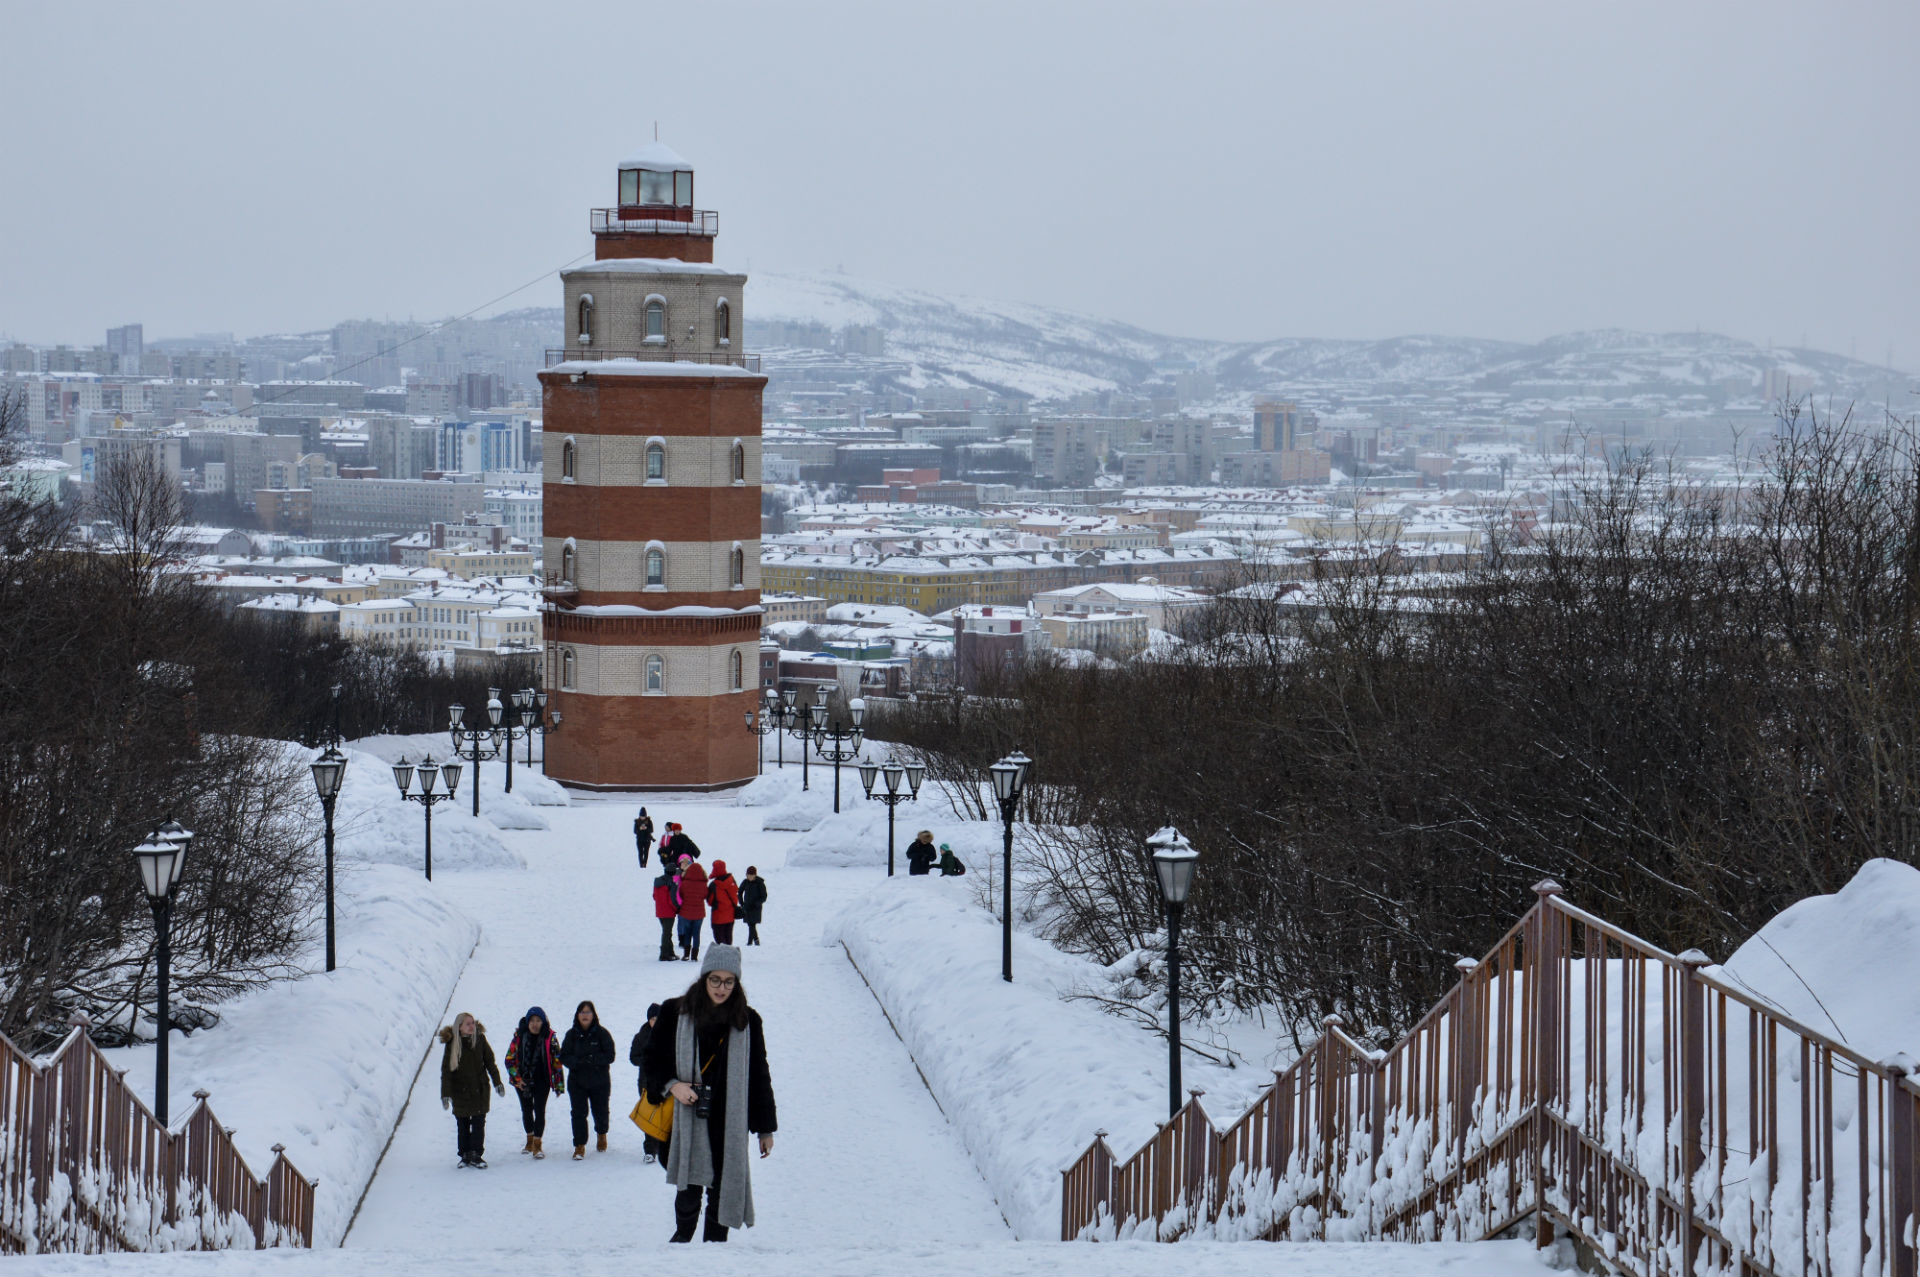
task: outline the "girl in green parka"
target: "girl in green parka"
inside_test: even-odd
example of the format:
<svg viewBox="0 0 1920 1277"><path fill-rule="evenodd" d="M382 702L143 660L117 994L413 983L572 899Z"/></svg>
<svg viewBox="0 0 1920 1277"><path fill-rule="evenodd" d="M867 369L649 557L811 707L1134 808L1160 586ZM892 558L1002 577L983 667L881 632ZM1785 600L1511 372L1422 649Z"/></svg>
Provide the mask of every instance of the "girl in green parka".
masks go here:
<svg viewBox="0 0 1920 1277"><path fill-rule="evenodd" d="M489 1075L494 1095L504 1095L504 1084L492 1049L485 1036L484 1028L471 1013L463 1012L456 1016L454 1025L440 1029L439 1038L444 1043L441 1076L442 1107L455 1115L460 1168L487 1168L483 1156L485 1119L491 1103L487 1093Z"/></svg>

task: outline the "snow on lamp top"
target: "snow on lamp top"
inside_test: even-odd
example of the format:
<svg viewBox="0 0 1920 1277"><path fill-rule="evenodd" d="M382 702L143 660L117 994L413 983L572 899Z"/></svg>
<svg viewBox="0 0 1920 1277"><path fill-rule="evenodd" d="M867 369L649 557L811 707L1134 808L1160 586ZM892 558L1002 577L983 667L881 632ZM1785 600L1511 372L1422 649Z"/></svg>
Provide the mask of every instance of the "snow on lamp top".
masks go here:
<svg viewBox="0 0 1920 1277"><path fill-rule="evenodd" d="M619 202L622 207L663 207L691 208L693 203L693 172L691 164L663 142L653 141L641 146L619 164Z"/></svg>

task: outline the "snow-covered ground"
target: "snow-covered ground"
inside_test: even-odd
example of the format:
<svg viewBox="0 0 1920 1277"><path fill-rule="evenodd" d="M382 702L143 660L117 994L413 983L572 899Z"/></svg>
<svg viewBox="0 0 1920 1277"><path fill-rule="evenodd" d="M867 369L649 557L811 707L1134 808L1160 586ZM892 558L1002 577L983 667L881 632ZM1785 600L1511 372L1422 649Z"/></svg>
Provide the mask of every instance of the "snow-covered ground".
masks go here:
<svg viewBox="0 0 1920 1277"><path fill-rule="evenodd" d="M884 838L884 809L860 797L857 776L843 772L843 814L810 840L823 867L788 866L788 851L808 836L762 826L794 782L774 780L752 797L548 795L538 774L516 769L514 798L496 797L500 770L490 762L483 812L524 812L544 827L462 818L471 846L451 862L428 886L411 866L421 816L392 797L383 757L415 742L356 742L351 839L343 833L342 973L280 985L224 1010L223 1024L175 1045L175 1073L183 1090L212 1082L216 1109L250 1149L283 1140L304 1172L321 1174L323 1236L337 1236L371 1164L385 1154L340 1250L185 1256L50 1256L11 1261L20 1272L628 1272L670 1261L676 1272L1172 1274L1542 1273L1542 1258L1526 1243L1421 1246L1064 1244L1051 1240L1059 1170L1086 1142L1092 1124L1150 1124L1162 1095L1164 1055L1156 1039L1055 994L1087 965L1020 936L1014 987L999 981L995 928L965 880L883 878L884 845L834 856L833 843ZM532 1003L565 1020L582 997L594 999L624 1055L647 1004L685 991L694 969L658 960L648 871L638 869L629 826L642 800L658 823L675 820L737 875L754 863L771 884L762 947L746 950L744 982L765 1017L781 1125L773 1156L753 1166L759 1227L738 1231L726 1249L696 1246L650 1259L671 1232L671 1187L642 1159L639 1134L627 1119L635 1071L617 1064L610 1151L570 1161L566 1099L549 1105L546 1161L523 1157L517 1104L497 1099L487 1130L488 1171L457 1170L452 1119L440 1109L432 1030L462 1009L476 1013L502 1055L515 1021ZM477 924L481 936L454 989L447 934ZM424 1051L428 1056L397 1129L391 1122ZM909 804L898 822L905 838L922 823ZM867 981L885 996L903 1042ZM861 955L864 980L839 938Z"/></svg>

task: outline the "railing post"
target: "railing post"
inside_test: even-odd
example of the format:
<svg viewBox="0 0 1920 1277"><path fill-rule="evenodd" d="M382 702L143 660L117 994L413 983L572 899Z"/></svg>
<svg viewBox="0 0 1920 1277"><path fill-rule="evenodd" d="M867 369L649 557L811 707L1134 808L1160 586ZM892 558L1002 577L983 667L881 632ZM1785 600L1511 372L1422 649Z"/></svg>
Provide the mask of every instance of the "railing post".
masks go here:
<svg viewBox="0 0 1920 1277"><path fill-rule="evenodd" d="M1700 968L1710 964L1711 959L1699 949L1689 949L1677 956L1684 966L1680 1030L1681 1070L1680 1168L1684 1180L1680 1186L1681 1228L1681 1272L1693 1272L1696 1252L1705 1237L1699 1227L1695 1209L1694 1184L1703 1162L1706 1114L1706 1047L1707 1043L1705 986L1699 974Z"/></svg>
<svg viewBox="0 0 1920 1277"><path fill-rule="evenodd" d="M1889 1083L1886 1102L1890 1164L1889 1206L1886 1231L1890 1246L1889 1277L1917 1277L1915 1234L1908 1229L1920 1227L1920 1222L1913 1219L1920 1202L1920 1130L1920 1097L1909 1090L1908 1077L1915 1071L1911 1061L1897 1056L1883 1065L1893 1076Z"/></svg>
<svg viewBox="0 0 1920 1277"><path fill-rule="evenodd" d="M1549 1110L1557 1097L1558 1037L1561 1026L1559 1000L1560 931L1552 900L1563 891L1559 884L1545 878L1532 888L1538 897L1534 917L1528 979L1534 1010L1534 1117L1530 1127L1537 1247L1546 1248L1554 1242L1554 1230L1547 1209Z"/></svg>
<svg viewBox="0 0 1920 1277"><path fill-rule="evenodd" d="M1320 1184L1319 1235L1325 1237L1325 1224L1333 1210L1335 1175L1334 1169L1337 1117L1334 1071L1334 1042L1333 1031L1344 1022L1337 1013L1323 1017L1323 1030L1320 1038L1317 1082L1318 1100L1316 1104L1319 1140Z"/></svg>

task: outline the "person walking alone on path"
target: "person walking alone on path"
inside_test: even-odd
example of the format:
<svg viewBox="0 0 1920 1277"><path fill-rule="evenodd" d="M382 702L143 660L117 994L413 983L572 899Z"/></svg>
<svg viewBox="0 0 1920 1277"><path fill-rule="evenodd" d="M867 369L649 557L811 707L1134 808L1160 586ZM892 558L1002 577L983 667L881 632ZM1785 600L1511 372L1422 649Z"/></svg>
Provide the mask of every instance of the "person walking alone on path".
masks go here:
<svg viewBox="0 0 1920 1277"><path fill-rule="evenodd" d="M762 919L763 908L767 898L767 882L757 875L757 868L750 865L740 885L739 902L739 918L747 923L748 931L746 945L759 946L760 942L757 928Z"/></svg>
<svg viewBox="0 0 1920 1277"><path fill-rule="evenodd" d="M534 1005L519 1023L505 1057L507 1078L518 1094L527 1141L522 1153L531 1153L536 1160L544 1160L543 1141L549 1095L565 1093L564 1072L560 1062L558 1042L543 1008Z"/></svg>
<svg viewBox="0 0 1920 1277"><path fill-rule="evenodd" d="M601 1024L592 1000L583 1000L577 1008L575 1022L567 1031L560 1052L560 1062L572 1075L570 1094L574 1160L582 1160L585 1154L590 1110L599 1151L607 1151L611 1086L611 1065L617 1057L613 1037Z"/></svg>
<svg viewBox="0 0 1920 1277"><path fill-rule="evenodd" d="M656 915L661 930L659 958L662 962L678 960L674 944L674 931L680 908L679 890L672 864L663 856L659 865L660 873L653 881L653 893Z"/></svg>
<svg viewBox="0 0 1920 1277"><path fill-rule="evenodd" d="M706 916L706 898L707 876L697 861L688 858L681 861L680 902L678 932L682 961L696 961L699 955L702 926Z"/></svg>
<svg viewBox="0 0 1920 1277"><path fill-rule="evenodd" d="M452 1112L456 1120L458 1149L461 1168L486 1169L483 1155L485 1122L490 1106L487 1078L491 1077L493 1093L504 1096L504 1087L495 1057L482 1026L470 1012L460 1012L453 1025L440 1028L438 1038L444 1043L440 1090L444 1109Z"/></svg>
<svg viewBox="0 0 1920 1277"><path fill-rule="evenodd" d="M713 874L707 887L707 897L711 910L710 924L714 943L732 945L733 932L738 906L738 883L726 869L726 862L717 859L713 865Z"/></svg>
<svg viewBox="0 0 1920 1277"><path fill-rule="evenodd" d="M960 876L965 874L966 870L964 863L960 861L948 843L942 843L939 848L941 855L937 866L943 876Z"/></svg>
<svg viewBox="0 0 1920 1277"><path fill-rule="evenodd" d="M741 952L732 945L712 945L702 964L701 973L684 995L665 1004L644 1056L645 1087L652 1098L676 1100L666 1175L676 1188L674 1243L690 1243L702 1214L702 1189L706 1195L704 1242L725 1242L730 1228L754 1226L748 1135L757 1134L760 1157L770 1156L778 1123L761 1017L749 1007L741 977Z"/></svg>
<svg viewBox="0 0 1920 1277"><path fill-rule="evenodd" d="M909 865L909 874L916 876L927 875L938 857L938 853L933 842L933 836L931 830L922 830L917 835L915 840L906 848L905 855Z"/></svg>
<svg viewBox="0 0 1920 1277"><path fill-rule="evenodd" d="M646 1093L646 1078L644 1068L645 1054L662 1008L660 1003L651 1003L647 1011L646 1022L634 1036L630 1045L629 1062L640 1070L638 1074L638 1090L643 1099ZM666 1153L666 1144L647 1134L643 1139L643 1149L646 1163L657 1163Z"/></svg>
<svg viewBox="0 0 1920 1277"><path fill-rule="evenodd" d="M642 805L633 826L638 853L639 865L642 869L646 869L653 842L654 823Z"/></svg>

